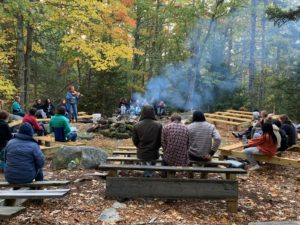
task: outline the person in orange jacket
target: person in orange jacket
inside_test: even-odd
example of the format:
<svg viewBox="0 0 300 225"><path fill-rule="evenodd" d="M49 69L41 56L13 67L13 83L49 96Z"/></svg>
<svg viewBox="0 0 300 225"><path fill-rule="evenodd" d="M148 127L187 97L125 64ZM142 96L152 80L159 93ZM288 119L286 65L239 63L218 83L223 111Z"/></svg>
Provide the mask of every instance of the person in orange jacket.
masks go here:
<svg viewBox="0 0 300 225"><path fill-rule="evenodd" d="M244 151L250 164L250 166L249 170L251 171L259 169L260 167L257 162L254 158L254 155L261 155L274 156L277 150L277 139L274 133L272 124L267 122L263 124L262 129L263 133L261 137L249 140L248 145L250 146L246 148L245 147Z"/></svg>

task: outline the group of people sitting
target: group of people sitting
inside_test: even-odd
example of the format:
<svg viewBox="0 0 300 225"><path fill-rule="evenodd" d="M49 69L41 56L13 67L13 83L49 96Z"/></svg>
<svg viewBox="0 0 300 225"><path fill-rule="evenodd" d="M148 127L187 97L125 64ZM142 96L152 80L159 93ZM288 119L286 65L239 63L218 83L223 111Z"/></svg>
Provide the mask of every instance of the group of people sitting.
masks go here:
<svg viewBox="0 0 300 225"><path fill-rule="evenodd" d="M233 132L233 135L238 138L245 138L250 139L248 143L244 143L246 147L244 151L250 164L250 170L256 170L260 168L258 164L254 159L253 155L263 155L274 156L277 151L284 151L297 143L298 138L296 125L294 125L287 115L280 115L278 119L274 119L274 114L269 114L265 111L261 111L255 110L253 113L253 118L250 127L245 131L240 133L238 132Z"/></svg>
<svg viewBox="0 0 300 225"><path fill-rule="evenodd" d="M137 99L133 104L131 99L129 102L126 98L121 98L119 103L118 110L118 111L120 115L124 115L126 114L140 116L142 107L145 105L152 105L154 109L156 115L160 116L165 115L166 112L165 107L166 109L166 105L163 100L158 102L154 101L153 100L151 104L146 101L148 100L144 100L141 104L140 100Z"/></svg>
<svg viewBox="0 0 300 225"><path fill-rule="evenodd" d="M221 137L218 131L214 125L207 122L204 114L200 111L195 111L193 114L192 123L187 126L181 123L181 116L176 113L171 116L171 122L163 127L160 123L156 121L154 109L151 105L146 105L142 108L140 120L134 127L132 139L134 144L137 148L137 157L142 160L144 165L155 165L155 161L159 158L159 149L162 145L163 151L163 165L178 166L185 166L189 165L189 160L205 161L210 160L218 148L221 142ZM145 171L144 176L152 176L152 171Z"/></svg>
<svg viewBox="0 0 300 225"><path fill-rule="evenodd" d="M9 113L4 110L0 111L0 160L1 168L4 169L6 180L11 183L26 183L31 182L34 180L43 180L43 175L42 168L44 164L45 158L38 145L38 143L34 138L35 132L45 131L45 128L37 122L35 115L36 109L32 108L24 117L21 125L17 133L13 136L7 122L8 121ZM68 120L65 116L66 110L64 106L57 107L57 113L51 117L49 124L50 132L54 132L56 141L76 141L77 133L72 131Z"/></svg>

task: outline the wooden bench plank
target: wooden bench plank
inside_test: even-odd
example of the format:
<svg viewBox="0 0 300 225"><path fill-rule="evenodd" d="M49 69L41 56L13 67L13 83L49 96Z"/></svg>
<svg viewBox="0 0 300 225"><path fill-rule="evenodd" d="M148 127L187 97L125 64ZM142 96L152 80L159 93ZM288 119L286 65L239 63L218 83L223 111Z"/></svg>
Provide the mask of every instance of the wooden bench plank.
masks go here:
<svg viewBox="0 0 300 225"><path fill-rule="evenodd" d="M272 164L276 164L279 165L288 166L296 168L300 168L300 160L298 160L287 158L275 156L269 157L271 156L266 156L256 155L254 156L255 160ZM228 156L235 157L243 159L246 159L246 155L241 151L235 150L225 150L219 149L221 157L222 156Z"/></svg>
<svg viewBox="0 0 300 225"><path fill-rule="evenodd" d="M68 194L68 192L71 190L69 189L57 189L53 190L0 190L0 199L35 199L54 198L61 198Z"/></svg>
<svg viewBox="0 0 300 225"><path fill-rule="evenodd" d="M239 143L236 143L228 145L221 146L220 145L219 150L231 150L240 149L244 147L243 143L241 142L237 142Z"/></svg>
<svg viewBox="0 0 300 225"><path fill-rule="evenodd" d="M226 166L230 166L231 164L230 162L217 160L214 160L210 161L190 161L191 164L204 165L214 165L216 166L221 165ZM135 157L108 157L107 160L109 162L127 162L136 163L141 162L143 161ZM155 162L160 163L164 160L161 159L157 159L159 160L155 160Z"/></svg>
<svg viewBox="0 0 300 225"><path fill-rule="evenodd" d="M243 118L252 119L253 116L249 115L238 114L226 112L215 112L215 114L224 115L238 117Z"/></svg>
<svg viewBox="0 0 300 225"><path fill-rule="evenodd" d="M10 128L14 127L15 126L21 125L22 121L23 120L15 120L9 123L8 124Z"/></svg>
<svg viewBox="0 0 300 225"><path fill-rule="evenodd" d="M253 113L253 112L248 111L234 110L226 110L226 112L234 113L238 114L251 115L252 117Z"/></svg>
<svg viewBox="0 0 300 225"><path fill-rule="evenodd" d="M11 218L16 216L26 211L26 208L24 207L12 207L4 206L0 206L0 218L2 219Z"/></svg>
<svg viewBox="0 0 300 225"><path fill-rule="evenodd" d="M235 122L241 122L239 123L250 122L251 120L252 119L244 118L240 118L229 116L222 115L216 114L205 113L205 116L208 118L214 118L218 119L229 120Z"/></svg>
<svg viewBox="0 0 300 225"><path fill-rule="evenodd" d="M107 164L103 164L98 166L98 168L102 170L137 170L146 171L144 170L151 171L163 171L184 172L194 172L215 173L234 173L236 174L241 173L246 173L246 171L242 169L236 168L227 168L207 167L187 167L167 166L154 166L134 165L123 165Z"/></svg>
<svg viewBox="0 0 300 225"><path fill-rule="evenodd" d="M185 199L189 198L196 199L238 199L238 185L237 181L223 180L188 180L172 178L155 178L131 177L107 177L106 182L106 197L111 198L127 198L131 199L142 198L154 198L177 199Z"/></svg>
<svg viewBox="0 0 300 225"><path fill-rule="evenodd" d="M5 181L0 181L0 187L39 187L56 186L62 186L70 184L70 181L66 180L61 180L63 181L35 181L31 183L17 184L11 184Z"/></svg>

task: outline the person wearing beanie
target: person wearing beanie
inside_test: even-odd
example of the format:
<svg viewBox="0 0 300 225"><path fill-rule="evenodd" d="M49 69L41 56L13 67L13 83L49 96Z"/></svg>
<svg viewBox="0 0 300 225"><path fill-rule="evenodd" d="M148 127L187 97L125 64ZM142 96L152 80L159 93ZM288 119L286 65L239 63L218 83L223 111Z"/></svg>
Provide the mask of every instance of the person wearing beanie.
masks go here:
<svg viewBox="0 0 300 225"><path fill-rule="evenodd" d="M202 161L211 160L212 157L217 150L221 142L221 137L218 131L214 125L207 122L204 115L201 111L194 111L193 116L192 124L188 125L189 135L189 159L195 161Z"/></svg>
<svg viewBox="0 0 300 225"><path fill-rule="evenodd" d="M19 130L14 139L10 140L7 144L4 150L5 151L4 158L6 164L4 170L5 179L10 183L18 184L19 183L30 183L34 180L39 181L43 181L43 173L42 169L44 165L45 161L45 157L40 148L38 144L33 138L34 131L31 125L27 122L22 124Z"/></svg>

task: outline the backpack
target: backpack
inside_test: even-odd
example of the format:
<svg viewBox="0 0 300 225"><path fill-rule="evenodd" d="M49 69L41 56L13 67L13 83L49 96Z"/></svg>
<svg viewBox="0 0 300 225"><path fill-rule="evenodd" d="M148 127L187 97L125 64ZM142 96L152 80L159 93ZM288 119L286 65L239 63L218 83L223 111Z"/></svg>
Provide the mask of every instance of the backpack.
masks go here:
<svg viewBox="0 0 300 225"><path fill-rule="evenodd" d="M281 138L280 148L278 148L278 151L284 151L289 147L288 144L288 136L284 130L283 129L279 129L279 131Z"/></svg>

